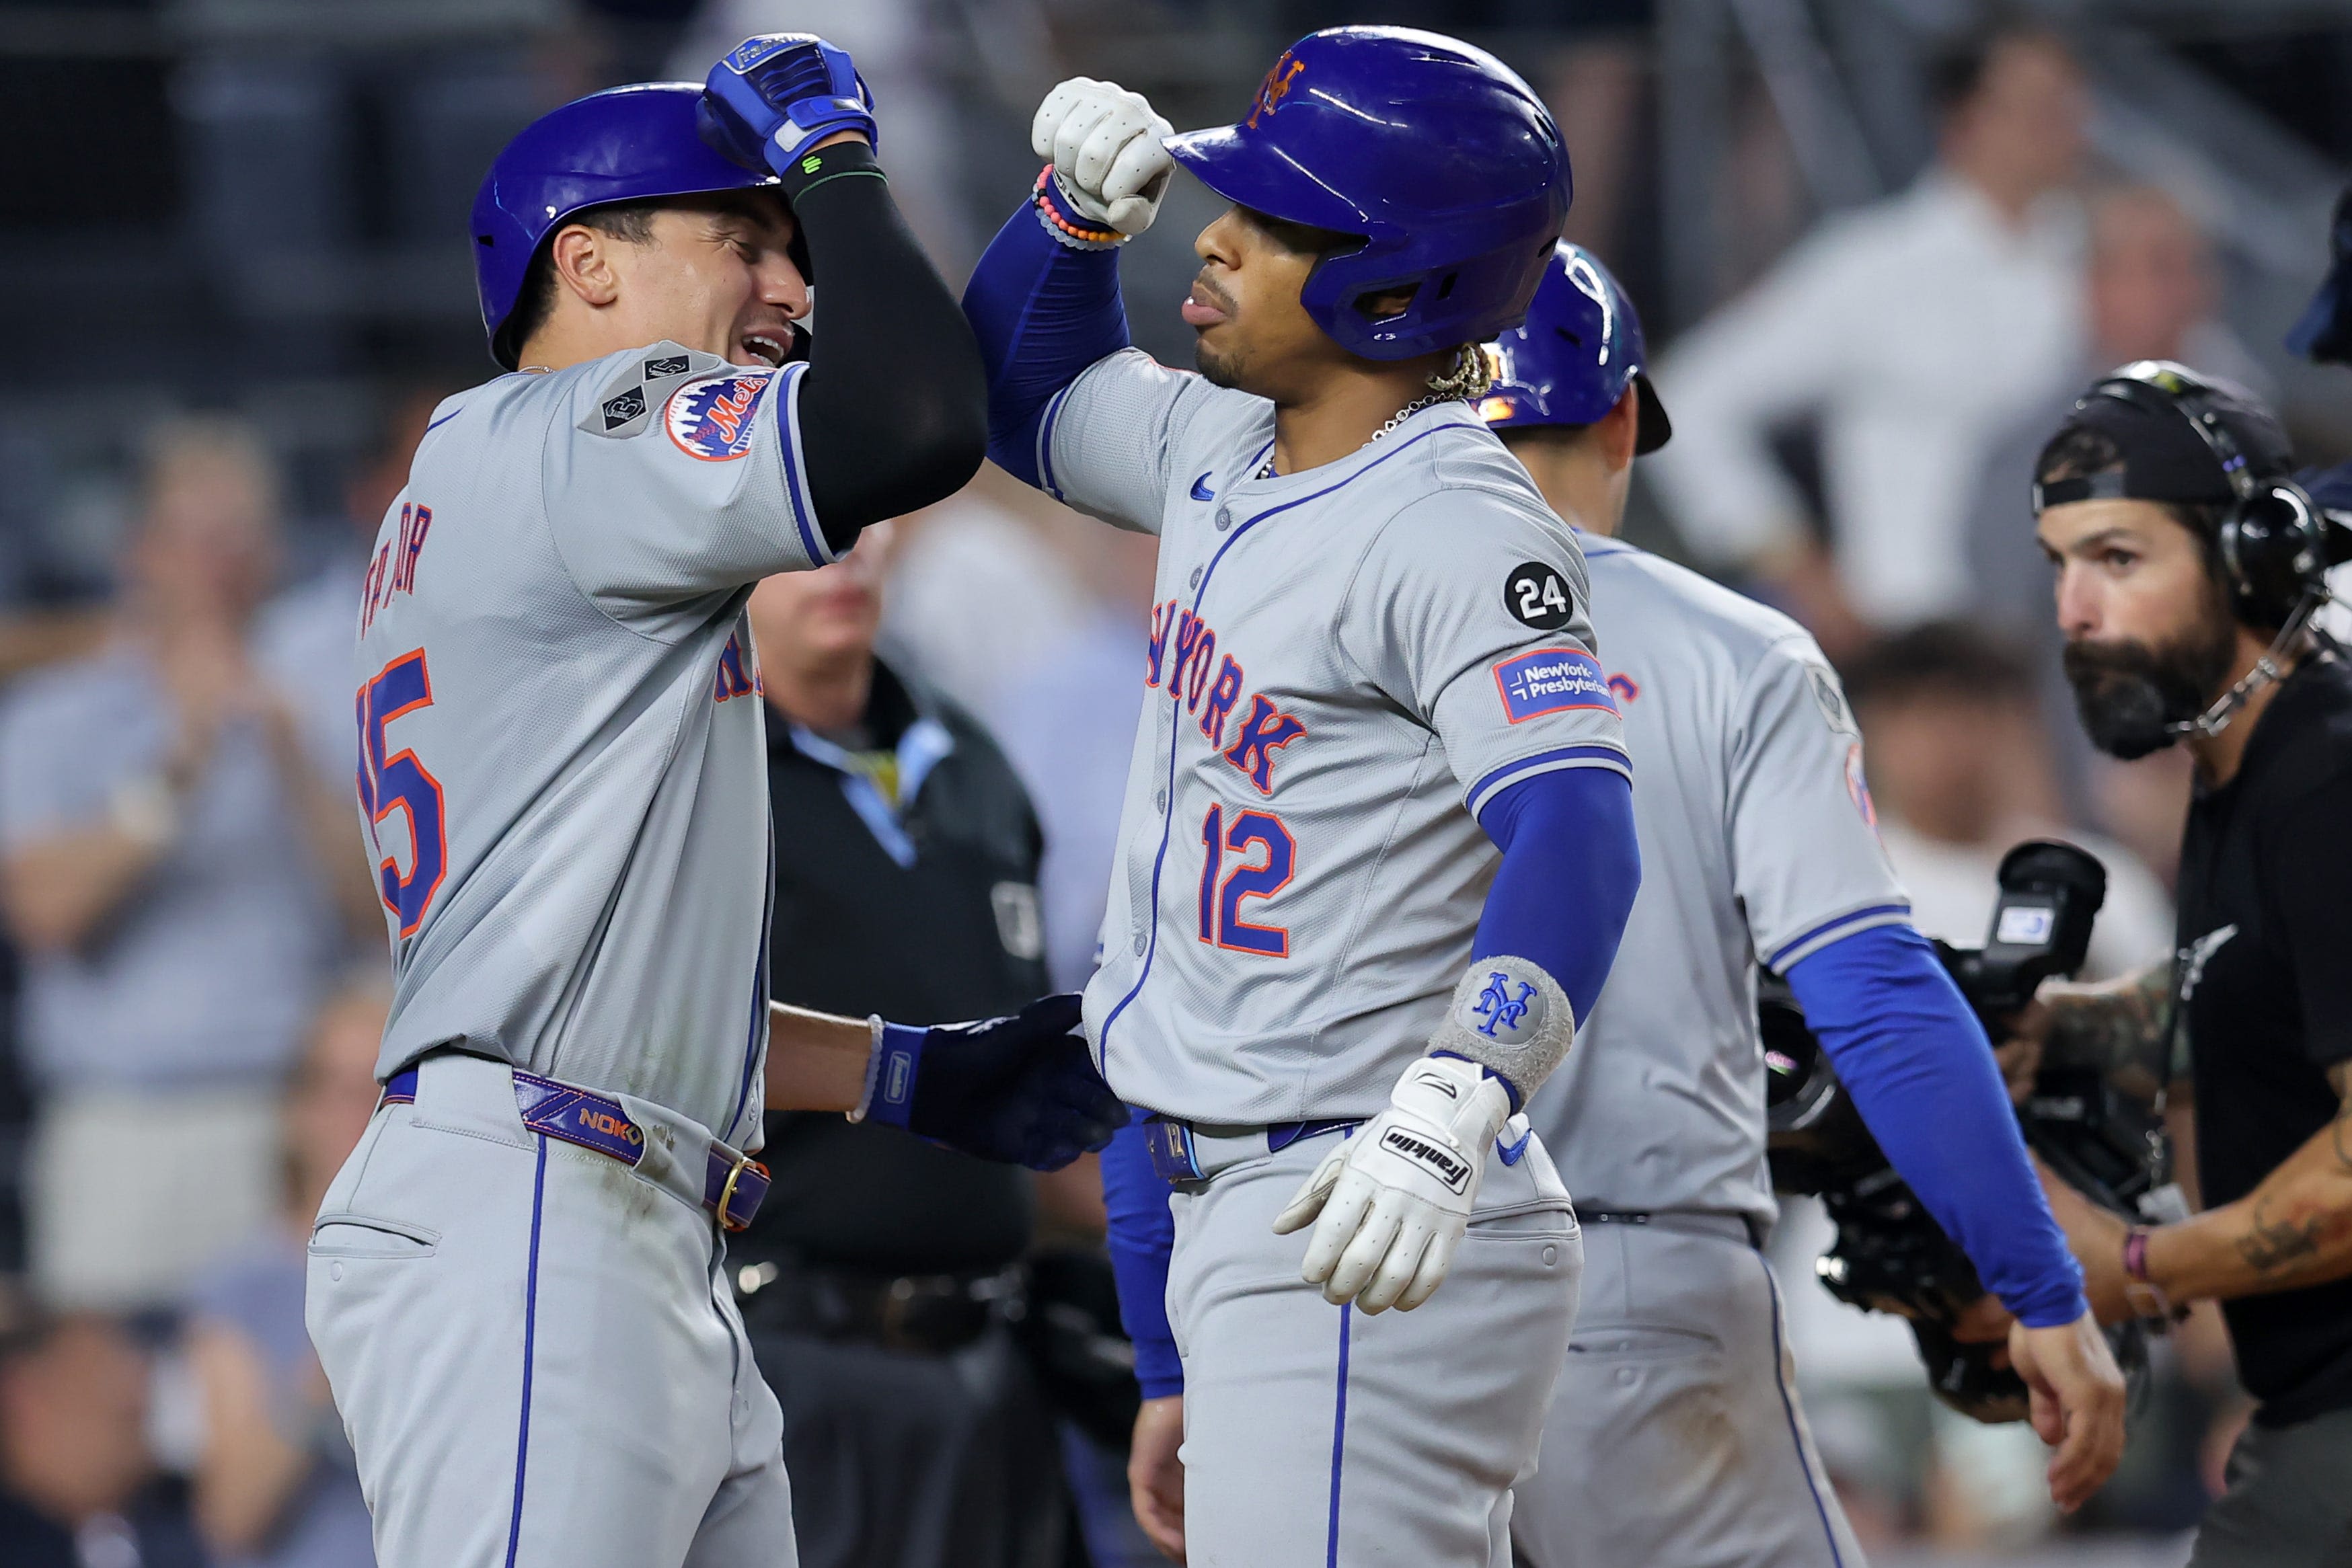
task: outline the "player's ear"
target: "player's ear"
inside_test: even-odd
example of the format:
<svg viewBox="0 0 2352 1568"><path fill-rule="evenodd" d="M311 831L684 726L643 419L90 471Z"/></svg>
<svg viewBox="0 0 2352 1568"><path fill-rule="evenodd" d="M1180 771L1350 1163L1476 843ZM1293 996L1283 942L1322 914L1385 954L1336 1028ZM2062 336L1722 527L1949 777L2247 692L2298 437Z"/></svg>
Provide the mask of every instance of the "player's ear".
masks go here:
<svg viewBox="0 0 2352 1568"><path fill-rule="evenodd" d="M613 251L622 241L584 225L571 225L559 231L550 242L549 263L561 287L593 307L610 306L618 297L620 282Z"/></svg>
<svg viewBox="0 0 2352 1568"><path fill-rule="evenodd" d="M1594 432L1601 441L1608 472L1613 474L1630 465L1635 456L1638 438L1641 392L1638 383L1629 382L1618 400L1598 423Z"/></svg>

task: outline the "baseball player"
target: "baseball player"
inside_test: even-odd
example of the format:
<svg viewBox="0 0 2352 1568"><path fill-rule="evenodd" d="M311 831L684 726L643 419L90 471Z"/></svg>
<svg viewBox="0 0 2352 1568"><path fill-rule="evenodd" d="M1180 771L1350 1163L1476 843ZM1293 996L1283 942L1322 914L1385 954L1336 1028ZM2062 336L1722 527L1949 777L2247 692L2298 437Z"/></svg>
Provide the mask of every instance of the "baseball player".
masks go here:
<svg viewBox="0 0 2352 1568"><path fill-rule="evenodd" d="M1277 60L1241 124L1175 138L1139 96L1082 78L1048 94L1033 131L1050 165L981 262L965 298L991 371L991 455L1007 470L1097 517L1159 536L1157 602L1116 869L1085 1021L1109 1082L1150 1119L1127 1135L1108 1194L1122 1218L1173 1208L1172 1256L1120 1240L1129 1314L1163 1315L1139 1464L1165 1477L1182 1427L1181 1547L1196 1568L1376 1561L1471 1568L1507 1564L1510 1486L1528 1473L1575 1306L1580 1240L1567 1196L1520 1108L1557 1067L1606 972L1638 878L1620 720L1595 656L1578 546L1465 402L1486 382L1480 341L1520 319L1569 204L1569 171L1553 121L1524 83L1483 52L1430 34L1366 26L1314 33ZM1182 314L1198 334L1199 375L1169 371L1128 346L1115 247L1152 218L1175 158L1233 205L1195 240L1202 264Z"/></svg>
<svg viewBox="0 0 2352 1568"><path fill-rule="evenodd" d="M1988 1042L1910 916L1873 830L1859 737L1837 680L1808 635L1789 619L1616 539L1633 457L1666 442L1671 426L1647 375L1639 319L1613 278L1588 252L1563 243L1521 327L1497 342L1497 380L1480 409L1559 512L1584 528L1596 629L1638 769L1633 798L1645 877L1614 969L1563 1069L1533 1098L1529 1115L1577 1195L1587 1237L1583 1306L1547 1423L1543 1472L1518 1492L1514 1541L1529 1567L1860 1564L1854 1541L1822 1472L1797 1403L1777 1285L1759 1245L1776 1214L1766 1163L1765 1071L1756 1023L1759 962L1786 976L1882 1146L2019 1322L2009 1354L2033 1390L2036 1429L2059 1447L2049 1471L2053 1498L2070 1509L2106 1479L2122 1452L2123 1385L2031 1169Z"/></svg>
<svg viewBox="0 0 2352 1568"><path fill-rule="evenodd" d="M353 1446L385 1568L790 1563L795 1560L776 1401L761 1382L719 1264L766 1186L750 1154L765 1103L876 1117L982 1155L1051 1167L1105 1140L1120 1115L1076 1037L1076 998L1050 998L1008 1021L924 1030L770 1008L763 963L770 864L764 731L745 601L758 579L836 559L865 524L939 498L972 472L982 446L981 366L955 303L900 223L873 154L874 117L847 56L812 37L751 39L713 71L711 88L650 83L576 100L524 129L488 172L471 225L487 330L506 375L442 404L381 530L359 613L360 806L385 907L396 989L379 1062L383 1104L323 1202L310 1250L308 1322ZM826 287L826 329L800 358L812 275ZM877 400L859 370L873 361L908 370L909 386Z"/></svg>

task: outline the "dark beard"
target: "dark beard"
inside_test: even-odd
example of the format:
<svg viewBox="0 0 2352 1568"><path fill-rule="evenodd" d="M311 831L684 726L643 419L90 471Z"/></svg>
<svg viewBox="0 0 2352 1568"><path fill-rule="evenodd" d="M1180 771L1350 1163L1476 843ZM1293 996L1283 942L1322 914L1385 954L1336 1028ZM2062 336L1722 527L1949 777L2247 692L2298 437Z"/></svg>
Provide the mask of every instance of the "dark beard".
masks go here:
<svg viewBox="0 0 2352 1568"><path fill-rule="evenodd" d="M2098 749L2124 760L2134 760L2173 744L2180 737L2172 727L2194 720L2216 699L2227 680L2235 653L2234 625L2224 609L2210 603L2195 626L2179 639L2158 646L2137 641L2108 643L2071 640L2063 651L2063 671L2074 692L2080 718L2088 737Z"/></svg>
<svg viewBox="0 0 2352 1568"><path fill-rule="evenodd" d="M1233 361L1215 355L1202 342L1195 341L1196 366L1203 379L1217 387L1227 390L1243 390L1240 378L1241 367Z"/></svg>

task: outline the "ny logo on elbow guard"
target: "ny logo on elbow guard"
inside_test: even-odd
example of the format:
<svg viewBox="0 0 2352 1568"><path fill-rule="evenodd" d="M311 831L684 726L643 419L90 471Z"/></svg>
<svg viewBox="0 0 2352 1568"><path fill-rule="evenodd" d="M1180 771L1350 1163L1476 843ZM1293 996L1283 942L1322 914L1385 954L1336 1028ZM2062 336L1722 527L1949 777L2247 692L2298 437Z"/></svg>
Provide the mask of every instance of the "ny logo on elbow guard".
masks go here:
<svg viewBox="0 0 2352 1568"><path fill-rule="evenodd" d="M1502 971L1490 971L1486 986L1478 998L1473 1012L1485 1021L1476 1026L1477 1031L1490 1038L1498 1038L1498 1031L1507 1030L1516 1033L1518 1026L1528 1014L1536 988L1531 982L1521 981L1517 998L1509 995L1510 977Z"/></svg>

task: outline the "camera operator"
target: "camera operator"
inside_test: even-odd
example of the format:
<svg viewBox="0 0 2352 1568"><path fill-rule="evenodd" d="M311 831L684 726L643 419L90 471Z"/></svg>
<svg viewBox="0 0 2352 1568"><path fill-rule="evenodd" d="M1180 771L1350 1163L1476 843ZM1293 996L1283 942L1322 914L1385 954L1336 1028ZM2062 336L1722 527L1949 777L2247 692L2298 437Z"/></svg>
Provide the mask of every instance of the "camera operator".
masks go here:
<svg viewBox="0 0 2352 1568"><path fill-rule="evenodd" d="M2292 481L2288 441L2274 417L2249 394L2163 361L2138 361L2093 386L2043 451L2035 469L2039 540L2055 566L2065 669L2091 741L2126 760L2181 742L2194 758L2198 783L2184 832L2175 959L2102 988L2050 988L2020 1030L2025 1044L2079 1060L2168 1062L2193 1092L2195 1161L2205 1210L2174 1224L2132 1227L2053 1182L2052 1198L2102 1321L2163 1314L2199 1298L2221 1301L2244 1385L2260 1404L2229 1462L2227 1491L2207 1514L2191 1566L2338 1563L2352 1525L2352 672L2339 645L2307 627L2336 535Z"/></svg>

